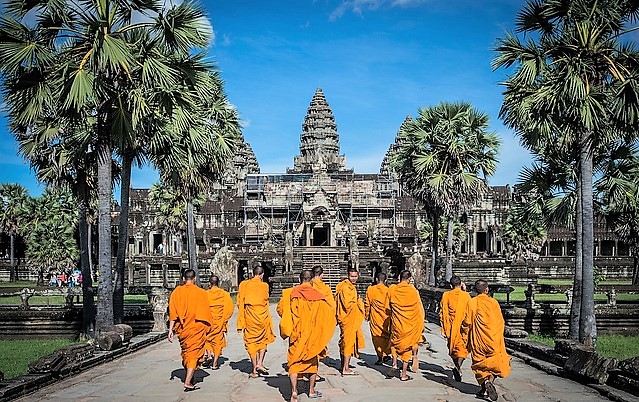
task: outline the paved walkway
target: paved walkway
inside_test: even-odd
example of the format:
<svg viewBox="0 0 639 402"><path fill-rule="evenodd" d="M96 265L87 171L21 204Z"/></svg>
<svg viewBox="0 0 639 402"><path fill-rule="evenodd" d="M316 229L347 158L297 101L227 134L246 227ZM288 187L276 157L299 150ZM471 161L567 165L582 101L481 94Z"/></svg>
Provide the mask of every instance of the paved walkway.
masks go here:
<svg viewBox="0 0 639 402"><path fill-rule="evenodd" d="M24 401L42 400L69 401L239 401L281 401L290 399L290 383L281 366L286 360L286 343L279 338L270 346L264 363L272 371L270 376L254 379L249 379L250 364L239 333L230 332L220 370L199 370L196 374L201 389L184 394L182 384L184 375L179 352L179 344L164 341L112 362L107 363L45 388L22 399ZM320 374L326 378L325 382L318 383L316 389L324 394L322 401L388 401L395 397L401 402L420 401L479 401L474 395L479 389L471 372L469 361L464 362L462 383L453 381L451 373L452 364L448 356L444 339L439 334L439 327L429 323L427 338L431 345L430 350L420 350L420 372L412 373L413 381L401 382L398 378L385 379L388 368L373 365L376 359L366 321L363 327L367 343L360 360L352 358L351 363L361 375L350 377L341 377L336 369L338 361L330 359L329 366L320 363ZM564 378L548 375L525 364L519 359L513 358L511 376L495 382L501 401L600 401L605 399L595 390ZM333 357L337 355L338 329L328 347ZM300 381L300 401L308 400L306 393L309 388ZM276 331L279 318L272 307ZM235 314L228 328L235 329Z"/></svg>

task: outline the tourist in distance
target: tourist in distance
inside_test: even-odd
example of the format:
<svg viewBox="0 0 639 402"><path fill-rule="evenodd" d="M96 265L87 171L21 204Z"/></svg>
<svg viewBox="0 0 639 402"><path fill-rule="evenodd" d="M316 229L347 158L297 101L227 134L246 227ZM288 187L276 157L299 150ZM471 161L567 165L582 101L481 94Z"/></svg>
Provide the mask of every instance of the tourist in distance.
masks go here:
<svg viewBox="0 0 639 402"><path fill-rule="evenodd" d="M184 383L184 392L200 389L195 385L194 374L201 364L204 357L207 335L213 321L210 311L206 292L195 284L195 271L189 268L183 272L183 285L175 288L171 294L169 301L169 323L168 338L169 342L173 342L174 332L178 337L181 349L182 362L186 372Z"/></svg>
<svg viewBox="0 0 639 402"><path fill-rule="evenodd" d="M499 398L494 383L496 377L506 378L510 372L510 357L506 351L504 337L504 329L505 325L500 306L496 300L488 295L488 283L484 280L477 280L475 284L475 291L479 294L468 302L466 313L461 325L461 331L462 341L467 344L472 358L472 369L481 388L476 396L481 397L488 396L491 400L495 401Z"/></svg>
<svg viewBox="0 0 639 402"><path fill-rule="evenodd" d="M442 336L446 339L449 351L449 355L452 359L454 366L452 371L454 379L458 382L462 380L461 367L468 354L465 341L463 342L460 331L461 324L466 312L467 305L471 298L470 294L466 292L466 288L460 277L455 275L451 278L450 283L453 289L448 291L443 294L440 306L440 323Z"/></svg>
<svg viewBox="0 0 639 402"><path fill-rule="evenodd" d="M269 309L269 293L268 284L263 281L264 271L262 267L258 265L253 268L253 278L241 282L238 289L237 300L238 309L237 326L237 331L243 333L244 344L252 363L252 371L249 377L256 378L260 375L269 375L268 369L264 367L263 362L267 349L267 345L273 342L275 339L273 332L273 324Z"/></svg>
<svg viewBox="0 0 639 402"><path fill-rule="evenodd" d="M387 274L380 272L375 276L376 284L371 286L367 290L364 302L365 310L365 318L369 323L372 340L378 359L375 363L377 365L382 365L384 361L390 359L390 313L388 295L388 288L386 284L387 278Z"/></svg>
<svg viewBox="0 0 639 402"><path fill-rule="evenodd" d="M226 345L227 324L234 311L234 305L229 292L219 287L219 277L215 275L211 275L209 279L210 288L206 291L208 299L208 305L213 319L207 339L206 348L206 355L207 361L204 363L213 370L219 369L218 359Z"/></svg>
<svg viewBox="0 0 639 402"><path fill-rule="evenodd" d="M418 357L418 351L419 343L424 341L423 335L425 314L421 298L417 289L410 283L412 275L409 270L403 270L399 276L400 283L389 288L390 321L390 344L391 348L396 354L398 359L402 360L402 368L400 378L401 381L407 381L413 379L407 373L409 362L413 362L413 371L417 371L419 362Z"/></svg>
<svg viewBox="0 0 639 402"><path fill-rule="evenodd" d="M356 375L360 374L350 369L349 364L352 355L359 357L358 350L364 347L364 336L361 327L364 317L364 305L362 300L358 295L355 285L359 276L359 272L353 268L349 268L347 271L348 278L339 283L336 287L335 297L337 322L340 328L340 338L339 342L341 365L341 376Z"/></svg>
<svg viewBox="0 0 639 402"><path fill-rule="evenodd" d="M309 375L309 388L308 395L309 399L321 398L323 393L315 391L315 385L320 355L332 337L335 325L335 317L334 310L321 292L311 286L313 275L311 270L303 270L300 275L301 284L293 288L282 297L288 299L281 305L286 309L282 315L282 320L286 321L285 328L290 328L290 333L288 334L289 344L287 359L288 372L292 388L291 401L298 401L297 382L299 375Z"/></svg>

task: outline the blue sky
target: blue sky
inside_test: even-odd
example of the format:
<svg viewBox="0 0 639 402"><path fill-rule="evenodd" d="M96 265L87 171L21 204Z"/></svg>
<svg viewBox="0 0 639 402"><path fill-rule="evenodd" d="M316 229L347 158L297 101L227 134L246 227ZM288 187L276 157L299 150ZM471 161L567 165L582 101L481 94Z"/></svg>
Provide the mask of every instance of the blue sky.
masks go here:
<svg viewBox="0 0 639 402"><path fill-rule="evenodd" d="M490 129L499 135L502 141L498 171L490 180L492 185L514 184L522 166L530 163L530 156L519 144L512 131L505 128L497 118L502 99L500 83L504 78L505 71L493 72L490 64L495 55L493 51L497 39L513 29L515 18L524 1L514 0L291 0L287 1L210 0L203 2L215 32L215 42L209 50L210 57L221 71L229 99L238 108L244 127L244 138L251 144L263 173L284 173L298 153L302 122L316 88L322 88L335 117L340 137L341 153L345 154L347 166L357 173L378 173L380 164L399 127L407 115L416 116L418 108L443 102L467 101L490 116ZM34 195L42 191L28 167L16 153L17 147L7 128L7 120L3 115L0 119L0 182L21 182ZM132 187L149 187L158 177L149 167L133 172Z"/></svg>

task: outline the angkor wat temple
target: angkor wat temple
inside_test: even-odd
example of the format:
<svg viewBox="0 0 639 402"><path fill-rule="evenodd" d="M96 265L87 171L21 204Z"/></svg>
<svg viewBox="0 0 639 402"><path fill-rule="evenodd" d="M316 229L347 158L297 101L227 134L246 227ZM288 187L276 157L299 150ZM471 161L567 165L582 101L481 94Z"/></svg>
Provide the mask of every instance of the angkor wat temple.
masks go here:
<svg viewBox="0 0 639 402"><path fill-rule="evenodd" d="M196 236L199 267L204 277L212 270L223 275L230 285L236 285L255 263L265 267L274 292L293 282L300 268L322 264L327 282L334 286L343 276L349 264L358 266L366 281L380 269L394 274L408 265L426 269L430 246L419 241L419 229L425 217L408 194L404 192L389 167L389 156L396 144L391 144L377 174L362 174L346 168L346 157L340 153L339 135L333 113L321 89L316 89L302 125L299 154L294 157L293 167L281 174L260 174L259 164L249 144L244 142L223 176L196 215ZM175 283L180 277L180 268L186 265L184 234L170 234L157 222L155 206L149 205L148 189L132 189L131 196L127 282L139 284ZM460 245L456 270L466 269L467 276L485 276L497 281L508 282L515 270L525 277L531 268L510 266L499 232L513 200L513 190L507 185L491 187L490 194L482 198L464 220L468 235ZM570 260L570 254L574 252L574 232L563 227L550 230L548 240L540 252L540 260L555 261L554 272L569 274L562 259ZM595 228L597 255L609 257L621 277L628 275L626 264L628 248L601 225ZM220 273L214 265L226 260L226 273ZM117 210L114 214L114 236L117 237Z"/></svg>

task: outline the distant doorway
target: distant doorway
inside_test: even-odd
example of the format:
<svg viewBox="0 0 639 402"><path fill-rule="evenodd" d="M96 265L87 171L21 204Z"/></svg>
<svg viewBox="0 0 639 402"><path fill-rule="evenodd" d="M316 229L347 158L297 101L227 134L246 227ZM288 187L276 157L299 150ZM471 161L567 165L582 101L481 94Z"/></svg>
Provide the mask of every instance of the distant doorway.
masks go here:
<svg viewBox="0 0 639 402"><path fill-rule="evenodd" d="M312 246L329 246L329 229L325 227L316 227L314 228L313 229L313 235Z"/></svg>

